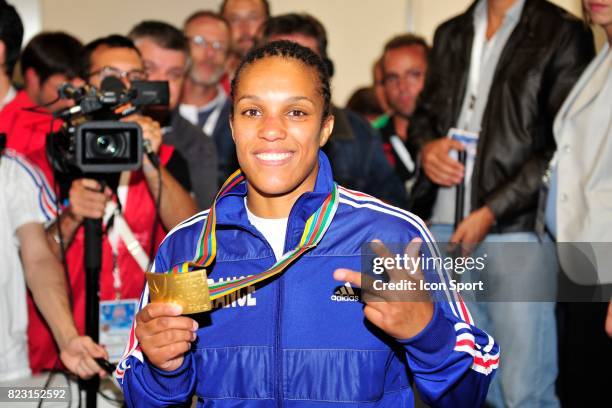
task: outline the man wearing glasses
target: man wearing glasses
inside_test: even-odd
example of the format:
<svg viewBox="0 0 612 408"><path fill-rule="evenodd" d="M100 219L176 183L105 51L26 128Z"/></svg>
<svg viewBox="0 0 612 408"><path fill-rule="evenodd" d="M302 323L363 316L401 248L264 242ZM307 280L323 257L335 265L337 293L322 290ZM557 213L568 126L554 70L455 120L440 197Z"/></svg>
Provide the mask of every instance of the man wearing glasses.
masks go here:
<svg viewBox="0 0 612 408"><path fill-rule="evenodd" d="M184 25L184 32L189 41L191 64L188 74L184 82L179 113L186 119L203 130L204 134L214 140L218 157L218 176L219 186L238 167L235 149L229 125L229 117L231 105L221 83L228 59L230 40L230 27L226 20L219 15L209 11L198 11L188 17Z"/></svg>
<svg viewBox="0 0 612 408"><path fill-rule="evenodd" d="M69 196L68 205L64 208L59 218L47 232L55 253L60 254L60 242L63 242L73 296L73 311L77 327L82 334L85 326L84 308L85 304L84 233L82 222L84 218L103 219L102 267L100 274L100 301L101 311L113 311L108 316L127 316L134 311L144 283L144 271L148 266L148 257L161 241L167 231L196 212L196 204L172 173L178 173L175 169L188 167L174 149L162 143L162 130L159 123L147 116L135 114L121 120L138 123L142 129L143 138L150 143L152 150L158 154L161 164L159 171L144 155L142 169L107 177L108 186L104 187L96 180L83 178L72 181L68 193L62 190L62 197ZM115 34L93 41L84 47L81 75L91 85L98 88L104 79L111 76L119 78L128 89L131 81L147 79L139 52L130 39ZM121 326L111 318L104 322L101 314L101 324L100 343L107 347L111 359L121 354L120 348ZM47 359L53 360L55 356L53 345L47 341L47 336L40 335L33 339L35 349L43 351ZM58 185L65 185L63 179L54 174L44 154L41 159L36 161L50 181L57 177ZM119 224L127 224L128 233ZM113 205L121 210L111 211ZM38 332L44 332L47 328L41 327ZM38 318L30 315L31 321Z"/></svg>

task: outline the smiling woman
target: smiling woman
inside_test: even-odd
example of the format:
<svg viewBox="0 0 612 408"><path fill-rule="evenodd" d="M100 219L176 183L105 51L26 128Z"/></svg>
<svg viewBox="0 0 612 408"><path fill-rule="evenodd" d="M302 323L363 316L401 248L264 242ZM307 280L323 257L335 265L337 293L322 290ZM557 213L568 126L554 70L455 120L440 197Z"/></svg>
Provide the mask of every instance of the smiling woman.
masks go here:
<svg viewBox="0 0 612 408"><path fill-rule="evenodd" d="M304 48L288 42L280 42L273 47L266 47L251 55L238 69L232 88L234 104L231 123L240 165L248 180L250 187L247 196L250 210L256 215L268 218L288 217L291 207L300 195L314 189L318 166L318 151L326 142L333 128L333 117L329 113L329 80L320 59Z"/></svg>
<svg viewBox="0 0 612 408"><path fill-rule="evenodd" d="M333 180L330 163L320 149L330 136L334 119L329 113L330 95L329 81L323 61L306 47L280 40L250 52L238 70L231 88L234 102L231 123L241 169L227 179L212 207L174 229L160 247L153 271L178 273L163 278L182 279L192 266L204 266L214 285L210 285L211 315L181 316L181 305L150 302L146 288L127 352L116 373L129 406L181 405L197 396L201 407L270 407L289 404L295 407L385 407L413 406L411 382L415 383L425 401L434 406L480 406L499 360L499 350L492 338L471 324L469 313L458 295L446 289L444 301L432 303L423 290L416 301L393 301L385 293L364 297L369 288L361 290L362 247L377 240L409 244L405 256L416 257L422 242L425 251L437 251L423 222L411 214L366 195L339 187ZM422 271L445 288L448 278L442 270ZM390 254L380 241L372 247L382 257ZM402 278L398 270L387 271L394 282ZM230 288L216 297L218 287Z"/></svg>

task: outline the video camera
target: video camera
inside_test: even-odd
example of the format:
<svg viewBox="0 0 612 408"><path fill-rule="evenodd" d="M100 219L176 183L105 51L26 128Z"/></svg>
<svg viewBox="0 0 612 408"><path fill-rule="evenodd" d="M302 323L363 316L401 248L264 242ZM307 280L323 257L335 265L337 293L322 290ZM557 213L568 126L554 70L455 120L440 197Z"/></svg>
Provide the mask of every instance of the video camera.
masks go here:
<svg viewBox="0 0 612 408"><path fill-rule="evenodd" d="M76 102L74 106L54 113L54 117L66 121L59 131L48 135L47 144L48 154L55 169L61 173L68 174L78 172L85 174L96 173L108 174L137 169L141 167L143 150L151 149L142 139L142 130L137 123L121 122L120 119L136 112L143 106L168 105L169 97L168 83L164 81L131 81L131 89L126 89L121 81L115 77L107 77L102 82L99 90L91 86L75 87L70 84L63 84L58 91L61 99L70 99Z"/></svg>

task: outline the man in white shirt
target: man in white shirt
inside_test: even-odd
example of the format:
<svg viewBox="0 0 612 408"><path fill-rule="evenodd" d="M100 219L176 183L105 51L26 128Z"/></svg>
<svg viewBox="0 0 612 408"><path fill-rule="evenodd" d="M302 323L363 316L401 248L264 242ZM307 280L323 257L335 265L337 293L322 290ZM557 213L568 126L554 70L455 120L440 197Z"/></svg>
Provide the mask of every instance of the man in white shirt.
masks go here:
<svg viewBox="0 0 612 408"><path fill-rule="evenodd" d="M48 324L61 351L60 358L65 366L80 377L87 378L97 374L104 375L104 371L97 365L94 358L107 358L106 351L87 337L78 335L71 313L64 272L49 247L43 225L53 216L54 195L37 169L16 152L7 150L0 158L0 255L3 266L0 271L0 383L31 376L28 355L28 340L27 336L28 316L26 301L26 283L31 291L36 305Z"/></svg>

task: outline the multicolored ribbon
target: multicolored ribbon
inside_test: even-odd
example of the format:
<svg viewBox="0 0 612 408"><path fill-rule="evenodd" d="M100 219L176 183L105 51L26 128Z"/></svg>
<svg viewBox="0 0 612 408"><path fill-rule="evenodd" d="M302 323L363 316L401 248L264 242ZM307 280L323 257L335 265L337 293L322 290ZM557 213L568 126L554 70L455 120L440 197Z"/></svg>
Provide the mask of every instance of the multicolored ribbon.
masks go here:
<svg viewBox="0 0 612 408"><path fill-rule="evenodd" d="M209 286L210 301L230 294L243 288L260 282L282 272L303 254L316 246L321 240L331 224L339 203L339 195L337 186L334 182L332 191L326 198L321 206L308 218L298 246L294 249L288 252L269 269L265 271L248 277L227 282L214 283ZM224 183L214 201L199 237L199 242L196 251L196 258L191 262L186 262L171 269L171 273L186 273L192 268L197 269L206 268L211 265L215 258L217 249L216 234L216 205L219 200L245 179L241 170L237 170Z"/></svg>

